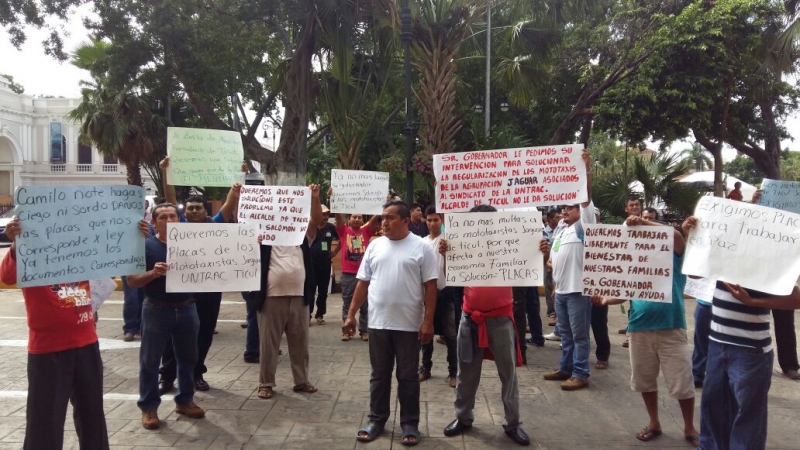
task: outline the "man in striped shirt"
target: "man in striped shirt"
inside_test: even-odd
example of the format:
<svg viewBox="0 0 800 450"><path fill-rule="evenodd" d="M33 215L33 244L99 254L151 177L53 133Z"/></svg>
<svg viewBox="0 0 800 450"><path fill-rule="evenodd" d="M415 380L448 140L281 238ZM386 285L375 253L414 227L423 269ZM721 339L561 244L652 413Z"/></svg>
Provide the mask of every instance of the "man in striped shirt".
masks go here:
<svg viewBox="0 0 800 450"><path fill-rule="evenodd" d="M773 347L770 331L770 309L800 309L800 291L796 286L790 295L778 296L743 288L738 285L718 281L713 298L711 328L705 379L701 404L701 427L700 448L704 450L754 450L766 448L768 392L770 388L773 363ZM690 217L681 225L685 234L698 225L697 217Z"/></svg>

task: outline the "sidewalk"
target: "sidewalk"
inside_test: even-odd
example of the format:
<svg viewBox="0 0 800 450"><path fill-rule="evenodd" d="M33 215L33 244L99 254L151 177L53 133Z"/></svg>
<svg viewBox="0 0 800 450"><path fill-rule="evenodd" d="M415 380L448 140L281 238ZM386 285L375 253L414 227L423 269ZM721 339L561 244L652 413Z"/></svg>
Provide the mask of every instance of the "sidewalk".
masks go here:
<svg viewBox="0 0 800 450"><path fill-rule="evenodd" d="M122 292L115 292L101 310L98 327L105 369L104 388L108 427L112 449L178 448L193 449L400 449L399 425L393 416L379 439L367 445L355 442L356 429L367 420L370 369L366 342L357 339L341 343L339 319L342 298L336 293L329 298L327 325L310 327L311 381L320 391L310 395L293 393L287 350L284 342L275 397L264 401L255 397L259 366L242 362L245 331L240 327L246 311L239 294L225 294L218 328L207 363L210 372L205 377L213 389L196 395L196 402L208 411L205 419L195 420L173 414L171 395L164 396L159 412L163 423L160 431L143 430L136 402L138 395L138 342L123 343L121 327ZM645 444L634 436L648 421L640 395L629 390L630 368L627 350L620 346L625 337L616 333L626 322L618 307L612 307L609 315L612 352L608 371L594 371L594 354L589 389L576 392L561 392L558 382L544 382L541 374L557 365L560 354L558 343L548 342L544 348L528 347L529 366L518 369L523 426L533 440L532 449L561 449L692 448L683 438L682 421L677 401L662 395L660 414L664 436ZM445 346L435 344L433 377L421 385L421 448L454 449L512 449L518 447L504 435L501 425L503 416L499 380L492 362L486 361L476 407L474 428L462 437L445 438L442 430L453 418L453 390L446 385ZM0 299L0 449L21 449L25 428L26 362L26 337L25 310L19 290L1 290ZM799 385L781 376L776 360L770 399L768 448L798 448L800 432L795 426L800 407ZM71 417L68 413L64 448L78 448ZM691 318L695 303L687 299L687 317ZM694 423L699 426L699 390Z"/></svg>

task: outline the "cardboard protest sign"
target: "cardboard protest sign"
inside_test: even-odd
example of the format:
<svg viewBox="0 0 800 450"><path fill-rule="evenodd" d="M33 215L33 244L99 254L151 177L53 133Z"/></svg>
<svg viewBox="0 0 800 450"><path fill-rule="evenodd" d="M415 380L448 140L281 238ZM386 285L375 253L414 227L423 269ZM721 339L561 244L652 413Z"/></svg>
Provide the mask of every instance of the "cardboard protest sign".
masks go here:
<svg viewBox="0 0 800 450"><path fill-rule="evenodd" d="M761 185L762 193L758 203L760 205L791 212L796 214L800 214L800 182L794 181L784 181L767 179L765 178Z"/></svg>
<svg viewBox="0 0 800 450"><path fill-rule="evenodd" d="M333 191L330 208L332 213L353 214L382 214L383 209L389 189L389 172L361 171L333 169L331 173L331 187Z"/></svg>
<svg viewBox="0 0 800 450"><path fill-rule="evenodd" d="M97 311L108 298L117 288L117 282L112 278L102 278L100 279L95 279L89 280L91 300L92 300L93 311Z"/></svg>
<svg viewBox="0 0 800 450"><path fill-rule="evenodd" d="M584 287L583 294L588 296L599 295L610 298L643 300L670 303L672 299L674 232L669 226L642 226L630 227L618 225L585 224L585 246L583 272Z"/></svg>
<svg viewBox="0 0 800 450"><path fill-rule="evenodd" d="M169 184L183 186L212 186L229 187L236 182L243 182L242 166L243 158L243 147L239 132L219 130L169 127L167 135L167 153L170 158L167 174Z"/></svg>
<svg viewBox="0 0 800 450"><path fill-rule="evenodd" d="M699 201L694 214L699 220L698 226L689 234L682 273L738 284L744 287L776 295L789 295L800 273L800 215L762 206L715 197L705 196Z"/></svg>
<svg viewBox="0 0 800 450"><path fill-rule="evenodd" d="M309 187L285 186L242 186L240 193L238 211L238 223L254 223L258 225L258 234L262 239L262 245L289 246L301 245L305 238L310 219L311 193Z"/></svg>
<svg viewBox="0 0 800 450"><path fill-rule="evenodd" d="M586 180L586 168L581 156L583 145L552 146L467 152L434 155L433 163L436 180L436 207L438 212L464 212L480 204L494 205L499 209L581 203L587 201Z"/></svg>
<svg viewBox="0 0 800 450"><path fill-rule="evenodd" d="M260 289L261 276L260 251L257 239L257 224L190 223L169 223L167 229L167 262L169 269L166 276L166 292L225 292L256 291Z"/></svg>
<svg viewBox="0 0 800 450"><path fill-rule="evenodd" d="M540 212L507 212L490 212L451 214L446 215L445 236L448 246L446 257L446 268L447 286L538 286L544 284L543 257L539 247L542 236L543 226Z"/></svg>
<svg viewBox="0 0 800 450"><path fill-rule="evenodd" d="M713 298L716 287L716 280L705 278L695 278L687 277L684 291L684 295L688 295L696 299L703 300L707 302L711 302Z"/></svg>
<svg viewBox="0 0 800 450"><path fill-rule="evenodd" d="M37 286L141 273L145 271L144 237L139 230L139 221L143 219L145 192L143 187L124 185L105 185L101 186L19 186L15 192L16 215L20 219L22 233L17 239L17 284L21 287Z"/></svg>

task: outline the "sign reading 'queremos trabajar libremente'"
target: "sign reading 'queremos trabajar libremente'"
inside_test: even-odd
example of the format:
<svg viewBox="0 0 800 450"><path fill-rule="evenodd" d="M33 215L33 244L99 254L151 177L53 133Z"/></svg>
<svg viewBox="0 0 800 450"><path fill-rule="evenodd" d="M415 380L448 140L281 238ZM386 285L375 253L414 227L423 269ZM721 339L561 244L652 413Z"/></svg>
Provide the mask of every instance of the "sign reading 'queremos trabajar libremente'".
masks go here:
<svg viewBox="0 0 800 450"><path fill-rule="evenodd" d="M436 203L438 212L463 212L481 204L487 204L501 209L581 203L587 200L585 164L582 159L582 144L480 151L434 155L434 172L436 179Z"/></svg>
<svg viewBox="0 0 800 450"><path fill-rule="evenodd" d="M446 273L448 286L536 286L543 285L543 258L539 246L542 236L541 212L505 212L490 212L451 214L446 215L445 237L448 245L446 256Z"/></svg>
<svg viewBox="0 0 800 450"><path fill-rule="evenodd" d="M238 211L238 223L254 223L258 225L258 234L262 239L262 245L291 246L300 245L305 238L310 219L311 193L309 187L285 186L242 186L240 193Z"/></svg>
<svg viewBox="0 0 800 450"><path fill-rule="evenodd" d="M776 295L788 295L794 287L800 272L800 215L763 206L710 196L700 198L694 214L700 223L688 236L686 253L684 258L683 273L738 284L744 287Z"/></svg>
<svg viewBox="0 0 800 450"><path fill-rule="evenodd" d="M668 226L642 226L630 227L618 225L586 224L583 275L584 288L583 293L588 296L597 295L610 298L643 300L661 302L672 302L672 296L674 231Z"/></svg>
<svg viewBox="0 0 800 450"><path fill-rule="evenodd" d="M16 215L20 221L22 233L17 239L17 284L21 287L73 282L99 278L136 274L145 272L144 237L138 228L144 213L145 188L125 185L107 185L103 186L19 186L15 192Z"/></svg>
<svg viewBox="0 0 800 450"><path fill-rule="evenodd" d="M256 223L242 224L202 223L169 223L167 230L167 262L169 269L166 276L166 292L227 292L256 291L260 289L260 250L257 239L257 227Z"/></svg>

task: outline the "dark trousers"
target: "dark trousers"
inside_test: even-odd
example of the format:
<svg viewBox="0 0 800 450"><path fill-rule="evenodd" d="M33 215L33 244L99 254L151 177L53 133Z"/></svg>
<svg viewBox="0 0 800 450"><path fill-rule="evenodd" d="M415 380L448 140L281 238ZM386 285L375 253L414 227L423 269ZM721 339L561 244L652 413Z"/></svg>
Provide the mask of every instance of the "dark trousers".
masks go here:
<svg viewBox="0 0 800 450"><path fill-rule="evenodd" d="M548 317L555 316L554 296L553 289L554 284L553 279L552 272L550 269L546 270L545 285L545 298L547 310L546 313Z"/></svg>
<svg viewBox="0 0 800 450"><path fill-rule="evenodd" d="M777 357L779 365L784 372L790 370L800 370L800 365L798 362L794 314L794 310L782 310L774 309L772 312L775 328L775 342L777 350Z"/></svg>
<svg viewBox="0 0 800 450"><path fill-rule="evenodd" d="M530 330L531 338L534 343L538 345L544 345L544 340L542 328L542 322L540 314L540 300L538 287L527 287L525 290L526 303L527 323Z"/></svg>
<svg viewBox="0 0 800 450"><path fill-rule="evenodd" d="M258 359L260 354L260 343L258 323L257 319L258 313L258 303L255 292L243 292L242 295L245 301L246 307L246 321L247 325L246 334L246 342L243 357L247 359Z"/></svg>
<svg viewBox="0 0 800 450"><path fill-rule="evenodd" d="M441 327L435 333L443 335L447 349L448 375L452 377L456 376L458 368L457 361L457 339L458 327L455 319L456 309L455 300L453 297L454 288L450 287L446 287L438 292L434 322ZM419 371L430 373L433 365L432 358L434 347L433 340L431 342L422 346L422 365ZM460 315L460 306L457 311Z"/></svg>
<svg viewBox="0 0 800 450"><path fill-rule="evenodd" d="M205 360L209 352L213 339L213 334L216 327L220 309L222 293L196 293L194 296L196 300L196 306L199 323L197 341L198 357L194 372L195 377L207 373L207 368L205 365ZM162 366L159 371L161 375L161 379L165 381L172 382L176 379L177 373L177 367L172 340L170 339L162 355Z"/></svg>
<svg viewBox="0 0 800 450"><path fill-rule="evenodd" d="M317 286L316 309L316 313L315 318L323 318L326 312L328 290L331 282L331 262L329 258L322 261L314 260L314 273ZM310 304L310 314L314 313L314 304Z"/></svg>
<svg viewBox="0 0 800 450"><path fill-rule="evenodd" d="M73 417L80 448L84 450L109 450L108 436L103 407L103 368L98 342L84 347L45 354L28 354L28 392L26 414L26 431L23 449L29 450L60 450L63 446L65 422L68 402L73 404Z"/></svg>
<svg viewBox="0 0 800 450"><path fill-rule="evenodd" d="M693 372L693 379L695 383L703 383L705 379L709 344L709 340L712 316L712 306L697 302L694 313L694 323L695 327L693 340L694 346L692 357Z"/></svg>
<svg viewBox="0 0 800 450"><path fill-rule="evenodd" d="M517 336L521 352L523 365L527 365L527 350L525 338L526 334L527 319L526 318L527 307L526 303L526 287L512 287L513 299L513 313Z"/></svg>
<svg viewBox="0 0 800 450"><path fill-rule="evenodd" d="M611 347L608 330L608 314L609 310L608 306L598 306L593 304L591 307L591 328L596 344L596 357L598 361L608 361L610 355Z"/></svg>
<svg viewBox="0 0 800 450"><path fill-rule="evenodd" d="M400 406L400 420L401 426L418 426L420 415L419 399L420 395L420 386L417 370L420 349L419 336L418 332L410 332L369 328L369 350L370 362L372 370L370 384L370 407L369 420L383 427L390 416L391 394L391 379L395 361L397 362L396 376L398 383L397 394Z"/></svg>

